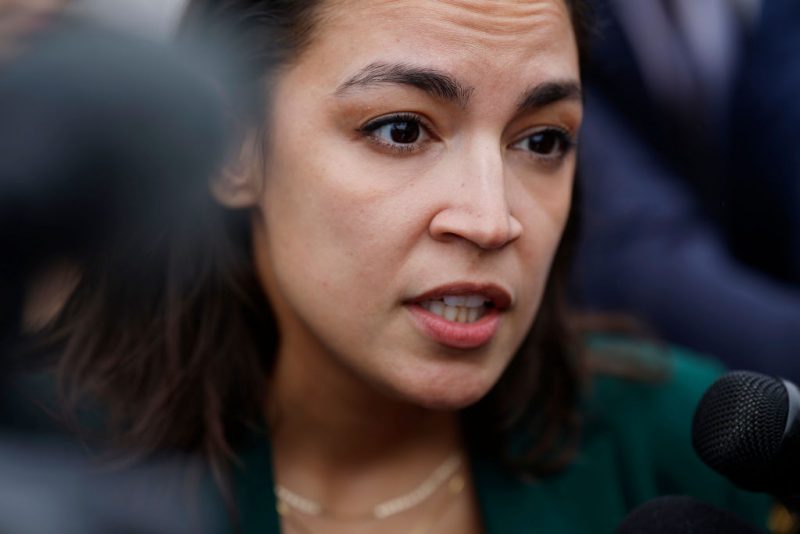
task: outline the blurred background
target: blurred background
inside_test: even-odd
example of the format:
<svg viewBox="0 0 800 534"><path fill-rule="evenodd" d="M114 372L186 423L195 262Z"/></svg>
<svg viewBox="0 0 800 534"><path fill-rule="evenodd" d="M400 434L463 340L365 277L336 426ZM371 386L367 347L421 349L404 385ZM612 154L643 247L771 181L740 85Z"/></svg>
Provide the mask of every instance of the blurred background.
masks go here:
<svg viewBox="0 0 800 534"><path fill-rule="evenodd" d="M720 358L730 367L751 369L796 380L800 377L800 152L796 147L800 137L800 2L795 0L594 0L596 24L586 76L586 118L581 138L583 236L574 277L574 298L581 307L604 312L620 312L636 319L659 338Z"/></svg>

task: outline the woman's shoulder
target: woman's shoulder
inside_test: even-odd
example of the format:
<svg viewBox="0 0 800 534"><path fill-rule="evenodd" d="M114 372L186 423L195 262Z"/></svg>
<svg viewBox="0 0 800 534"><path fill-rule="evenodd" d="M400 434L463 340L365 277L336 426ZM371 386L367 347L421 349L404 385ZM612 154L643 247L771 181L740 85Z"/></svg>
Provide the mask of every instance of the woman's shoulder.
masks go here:
<svg viewBox="0 0 800 534"><path fill-rule="evenodd" d="M591 374L582 404L584 440L584 449L597 442L610 441L623 452L619 459L638 471L652 473L650 482L674 491L682 489L678 484L691 484L706 480L707 470L693 451L691 444L691 426L694 412L704 392L725 370L717 361L682 348L615 336L595 336L590 340L588 349Z"/></svg>
<svg viewBox="0 0 800 534"><path fill-rule="evenodd" d="M685 432L690 430L692 416L697 405L704 392L726 370L719 362L709 356L698 354L684 348L617 336L597 335L589 339L587 351L589 356L590 377L584 399L584 410L589 421L600 418L608 424L644 425L652 431L673 434L677 431L683 437Z"/></svg>
<svg viewBox="0 0 800 534"><path fill-rule="evenodd" d="M615 336L596 336L590 340L589 349L598 369L591 379L585 400L584 454L605 448L614 450L614 457L605 459L620 469L619 487L634 506L663 494L687 495L733 511L754 523L763 525L770 503L769 497L740 490L708 467L699 458L692 447L692 422L695 411L705 391L725 370L724 366L712 357L696 353L684 348ZM609 366L603 372L603 361Z"/></svg>
<svg viewBox="0 0 800 534"><path fill-rule="evenodd" d="M562 472L531 482L515 481L486 466L481 483L486 516L506 527L535 526L543 531L576 532L613 531L630 510L661 495L685 495L735 512L753 524L764 526L771 501L767 496L741 491L704 465L694 452L691 443L691 424L694 411L704 392L725 369L715 361L683 349L617 337L598 336L591 339L590 347L595 370L590 381L582 407L583 419L581 444L574 459Z"/></svg>

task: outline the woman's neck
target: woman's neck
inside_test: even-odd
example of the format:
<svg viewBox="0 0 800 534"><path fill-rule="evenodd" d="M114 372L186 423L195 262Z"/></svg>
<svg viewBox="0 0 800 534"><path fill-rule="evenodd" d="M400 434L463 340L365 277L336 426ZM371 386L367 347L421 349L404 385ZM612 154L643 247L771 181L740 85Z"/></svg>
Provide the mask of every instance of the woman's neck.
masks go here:
<svg viewBox="0 0 800 534"><path fill-rule="evenodd" d="M430 410L390 396L346 370L328 356L312 363L308 357L293 355L278 356L269 389L268 410L274 443L291 442L294 450L306 453L320 459L330 457L337 465L368 462L394 455L414 447L437 448L449 452L460 445L460 432L457 413Z"/></svg>
<svg viewBox="0 0 800 534"><path fill-rule="evenodd" d="M281 353L278 357L269 389L270 396L267 402L276 475L279 483L297 492L322 501L332 508L354 512L366 503L373 503L393 497L424 480L444 459L463 448L457 413L428 410L391 397L344 369L329 355L314 356L306 352L302 355Z"/></svg>

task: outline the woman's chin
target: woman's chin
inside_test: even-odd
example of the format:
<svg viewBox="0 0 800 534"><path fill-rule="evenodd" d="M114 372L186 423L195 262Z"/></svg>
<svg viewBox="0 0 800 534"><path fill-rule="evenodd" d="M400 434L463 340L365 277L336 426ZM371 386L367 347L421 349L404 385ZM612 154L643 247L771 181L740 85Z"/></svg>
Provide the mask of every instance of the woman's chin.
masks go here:
<svg viewBox="0 0 800 534"><path fill-rule="evenodd" d="M416 404L427 409L437 411L457 411L468 407L480 401L488 392L488 390L482 390L479 394L472 392L439 392L431 393L411 399Z"/></svg>
<svg viewBox="0 0 800 534"><path fill-rule="evenodd" d="M444 372L412 376L408 375L395 378L388 384L394 394L413 404L432 410L443 411L456 411L467 407L481 400L491 389L499 377L491 373L474 372L470 373L448 373Z"/></svg>

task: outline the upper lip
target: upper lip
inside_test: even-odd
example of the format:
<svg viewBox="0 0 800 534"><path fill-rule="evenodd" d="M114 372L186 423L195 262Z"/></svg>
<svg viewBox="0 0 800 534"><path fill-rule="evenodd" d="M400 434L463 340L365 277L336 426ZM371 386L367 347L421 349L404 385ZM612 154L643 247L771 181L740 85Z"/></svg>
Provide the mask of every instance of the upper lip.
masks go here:
<svg viewBox="0 0 800 534"><path fill-rule="evenodd" d="M492 283L458 282L439 286L408 300L406 303L415 304L429 300L440 299L447 295L455 296L462 295L480 295L490 300L495 308L502 310L510 307L512 300L511 296L508 291L497 285Z"/></svg>

